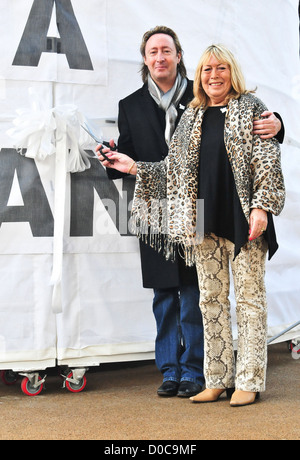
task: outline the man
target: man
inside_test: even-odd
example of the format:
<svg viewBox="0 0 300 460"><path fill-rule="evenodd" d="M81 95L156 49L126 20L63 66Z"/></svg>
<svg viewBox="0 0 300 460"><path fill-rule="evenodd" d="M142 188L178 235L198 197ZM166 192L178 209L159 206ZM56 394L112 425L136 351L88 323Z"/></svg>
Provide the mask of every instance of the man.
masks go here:
<svg viewBox="0 0 300 460"><path fill-rule="evenodd" d="M199 307L199 291L195 268L186 267L182 258L178 254L175 262L166 261L161 253L140 242L140 247L143 281L143 286L154 290L153 310L157 327L155 350L156 363L163 376L163 384L157 389L158 396L169 396L190 397L200 392L204 383L203 370L203 332L202 319ZM140 51L144 61L141 71L144 84L142 88L120 101L118 123L119 131L118 150L131 156L134 160L154 162L163 160L168 155L168 144L184 110L193 97L193 82L187 79L182 49L175 32L165 26L158 26L144 34ZM271 137L280 130L281 124L273 114L268 113L268 118L259 122L257 133ZM122 176L117 171L106 169L111 180Z"/></svg>

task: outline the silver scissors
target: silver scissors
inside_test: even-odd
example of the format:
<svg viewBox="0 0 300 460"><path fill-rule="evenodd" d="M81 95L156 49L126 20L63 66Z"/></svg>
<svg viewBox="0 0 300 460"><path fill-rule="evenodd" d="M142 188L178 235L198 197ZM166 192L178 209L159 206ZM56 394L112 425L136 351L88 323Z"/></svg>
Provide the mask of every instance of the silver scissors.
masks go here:
<svg viewBox="0 0 300 460"><path fill-rule="evenodd" d="M109 144L109 142L105 141L102 140L93 133L88 125L85 122L85 126L81 125L82 128L94 139L97 144L101 144L105 146L110 148L112 151L116 151L117 149L117 147L111 147ZM107 161L111 163L113 163L113 160L109 159L103 152L103 148L102 148L99 150L101 154L105 159Z"/></svg>

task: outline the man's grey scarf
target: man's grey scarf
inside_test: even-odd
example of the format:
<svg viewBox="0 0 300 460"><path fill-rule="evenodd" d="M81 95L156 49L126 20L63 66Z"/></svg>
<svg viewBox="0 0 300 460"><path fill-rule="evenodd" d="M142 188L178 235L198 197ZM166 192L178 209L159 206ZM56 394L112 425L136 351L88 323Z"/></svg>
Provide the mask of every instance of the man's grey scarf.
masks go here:
<svg viewBox="0 0 300 460"><path fill-rule="evenodd" d="M174 132L177 116L177 106L185 91L187 86L187 79L178 74L174 85L167 93L163 93L153 80L149 73L148 78L148 86L149 92L151 96L155 101L158 105L158 107L164 110L166 114L166 120L165 139L168 146L172 136Z"/></svg>

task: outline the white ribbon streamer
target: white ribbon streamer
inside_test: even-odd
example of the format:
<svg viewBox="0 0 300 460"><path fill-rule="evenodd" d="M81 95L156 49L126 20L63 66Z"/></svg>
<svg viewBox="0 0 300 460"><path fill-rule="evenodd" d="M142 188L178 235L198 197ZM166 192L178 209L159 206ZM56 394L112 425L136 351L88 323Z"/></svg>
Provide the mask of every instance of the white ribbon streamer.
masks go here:
<svg viewBox="0 0 300 460"><path fill-rule="evenodd" d="M53 286L52 306L53 312L57 314L62 312L62 277L65 210L66 184L66 177L68 172L74 173L83 171L91 167L88 155L84 149L91 146L90 137L79 127L87 121L74 105L63 105L49 109L44 109L36 93L30 87L29 92L31 99L31 109L21 109L17 110L18 117L14 120L14 127L7 132L14 141L14 146L21 155L38 160L42 160L51 155L56 154L55 167L54 226L53 251L53 262L52 273L50 282Z"/></svg>

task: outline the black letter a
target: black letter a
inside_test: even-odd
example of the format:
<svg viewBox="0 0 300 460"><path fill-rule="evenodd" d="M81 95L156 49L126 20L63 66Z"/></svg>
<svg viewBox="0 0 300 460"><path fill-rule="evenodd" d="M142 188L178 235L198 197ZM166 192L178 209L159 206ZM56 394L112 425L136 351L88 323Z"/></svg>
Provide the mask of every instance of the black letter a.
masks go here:
<svg viewBox="0 0 300 460"><path fill-rule="evenodd" d="M13 65L37 67L41 56L41 52L52 52L65 54L71 69L86 70L93 70L92 63L80 29L72 7L71 0L38 0L34 0L26 26L13 62ZM57 17L57 27L60 35L60 39L46 36L50 24L54 3L56 3Z"/></svg>

